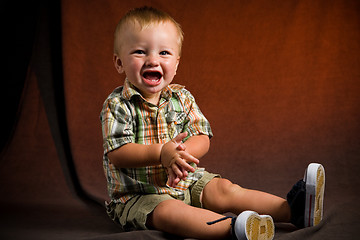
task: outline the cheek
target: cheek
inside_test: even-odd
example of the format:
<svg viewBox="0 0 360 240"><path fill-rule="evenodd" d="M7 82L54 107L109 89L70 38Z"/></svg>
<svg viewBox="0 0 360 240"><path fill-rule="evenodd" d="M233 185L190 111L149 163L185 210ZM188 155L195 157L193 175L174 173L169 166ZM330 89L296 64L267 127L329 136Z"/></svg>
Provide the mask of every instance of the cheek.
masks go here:
<svg viewBox="0 0 360 240"><path fill-rule="evenodd" d="M177 68L177 62L174 61L170 62L169 62L163 67L167 69L166 70L167 74L171 75L175 75Z"/></svg>
<svg viewBox="0 0 360 240"><path fill-rule="evenodd" d="M132 62L128 62L128 64L124 66L125 70L130 73L130 72L134 74L134 73L139 72L142 66L142 64L138 61L130 61Z"/></svg>

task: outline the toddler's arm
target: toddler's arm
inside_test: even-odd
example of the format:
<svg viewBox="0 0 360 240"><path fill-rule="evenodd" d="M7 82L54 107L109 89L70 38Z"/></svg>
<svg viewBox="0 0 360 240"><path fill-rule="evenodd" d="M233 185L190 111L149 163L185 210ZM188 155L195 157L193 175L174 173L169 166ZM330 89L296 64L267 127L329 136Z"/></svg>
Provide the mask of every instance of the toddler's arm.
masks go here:
<svg viewBox="0 0 360 240"><path fill-rule="evenodd" d="M118 168L132 168L149 166L156 165L160 164L160 154L163 144L158 144L146 145L134 143L129 143L106 154L110 161Z"/></svg>
<svg viewBox="0 0 360 240"><path fill-rule="evenodd" d="M172 140L164 144L158 144L146 145L133 143L129 143L108 153L108 156L111 162L118 168L130 168L150 166L154 165L163 164L167 168L168 168L175 163L180 166L183 171L188 171L195 172L194 168L188 164L192 162L198 165L199 160L194 157L188 152L182 149L179 145L185 146L181 143L182 139L186 137L187 133L181 133L176 137ZM179 177L183 179L182 173L179 173Z"/></svg>
<svg viewBox="0 0 360 240"><path fill-rule="evenodd" d="M118 168L128 168L141 167L162 164L167 168L169 177L169 186L176 186L181 179L185 179L188 171L194 172L196 170L188 164L192 162L198 164L200 160L196 159L205 155L209 148L209 138L205 135L192 136L184 143L180 142L187 136L187 132L181 134L165 144L159 144L145 145L133 143L129 143L107 154L111 162Z"/></svg>

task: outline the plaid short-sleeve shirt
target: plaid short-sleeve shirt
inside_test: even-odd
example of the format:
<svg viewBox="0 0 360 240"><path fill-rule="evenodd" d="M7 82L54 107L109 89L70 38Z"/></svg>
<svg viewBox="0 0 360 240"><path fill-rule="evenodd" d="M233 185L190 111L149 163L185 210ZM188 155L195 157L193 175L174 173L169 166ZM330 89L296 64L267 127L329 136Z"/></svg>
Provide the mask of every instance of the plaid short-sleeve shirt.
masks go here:
<svg viewBox="0 0 360 240"><path fill-rule="evenodd" d="M126 80L123 86L116 88L108 97L104 103L100 117L102 125L104 154L103 159L103 165L108 184L108 190L111 201L124 203L133 197L140 194L169 194L174 197L180 199L184 197L183 191L200 178L204 174L204 169L194 166L196 170L194 173L189 173L187 179L182 181L174 188L167 186L167 176L165 168L161 165L136 168L117 168L108 160L107 153L129 143L147 144L166 143L180 133L186 131L188 132L188 137L203 134L211 137L212 133L209 122L201 112L190 92L186 90L183 86L175 84L170 85L163 90L161 94L159 105L157 106L147 102L135 88Z"/></svg>

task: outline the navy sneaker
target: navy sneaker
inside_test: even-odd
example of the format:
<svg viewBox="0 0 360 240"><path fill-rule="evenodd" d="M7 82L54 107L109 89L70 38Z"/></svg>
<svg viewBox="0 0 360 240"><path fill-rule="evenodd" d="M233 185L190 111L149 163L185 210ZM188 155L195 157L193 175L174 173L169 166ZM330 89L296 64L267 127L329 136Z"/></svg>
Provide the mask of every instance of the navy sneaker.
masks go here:
<svg viewBox="0 0 360 240"><path fill-rule="evenodd" d="M291 221L296 227L301 228L314 226L320 223L323 217L323 206L325 183L325 172L324 168L321 164L315 163L310 163L305 173L305 175L303 180L298 181L287 195L287 200L289 204L291 211Z"/></svg>
<svg viewBox="0 0 360 240"><path fill-rule="evenodd" d="M231 222L232 230L232 238L240 240L273 240L275 233L275 228L273 220L271 216L267 215L260 215L253 211L244 211L236 217L225 217L215 221L206 223L209 225L222 221L229 218L232 218L232 224Z"/></svg>

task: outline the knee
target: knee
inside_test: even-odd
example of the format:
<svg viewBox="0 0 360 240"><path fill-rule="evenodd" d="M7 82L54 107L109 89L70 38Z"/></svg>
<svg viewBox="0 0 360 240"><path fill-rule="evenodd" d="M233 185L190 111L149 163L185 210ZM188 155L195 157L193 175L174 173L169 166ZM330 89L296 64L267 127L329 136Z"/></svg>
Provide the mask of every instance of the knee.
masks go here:
<svg viewBox="0 0 360 240"><path fill-rule="evenodd" d="M243 190L242 189L239 185L235 184L233 184L230 180L219 178L215 178L205 187L204 191L206 194L207 195L219 196L230 195L237 191Z"/></svg>
<svg viewBox="0 0 360 240"><path fill-rule="evenodd" d="M226 179L219 179L218 183L216 184L218 185L217 187L220 195L221 194L223 196L230 196L234 194L234 193L238 193L243 190L243 188L236 184L235 184L230 181Z"/></svg>
<svg viewBox="0 0 360 240"><path fill-rule="evenodd" d="M228 207L231 206L232 201L234 201L234 195L242 192L243 188L236 184L234 184L230 181L226 179L222 179L213 179L205 188L203 194L203 201L204 207L215 211L220 212L228 211Z"/></svg>
<svg viewBox="0 0 360 240"><path fill-rule="evenodd" d="M181 201L173 199L167 200L162 202L158 205L156 207L153 211L148 217L147 224L151 226L156 228L160 228L160 226L165 226L172 216L170 213L174 212L174 209L178 209L180 205L185 204Z"/></svg>

